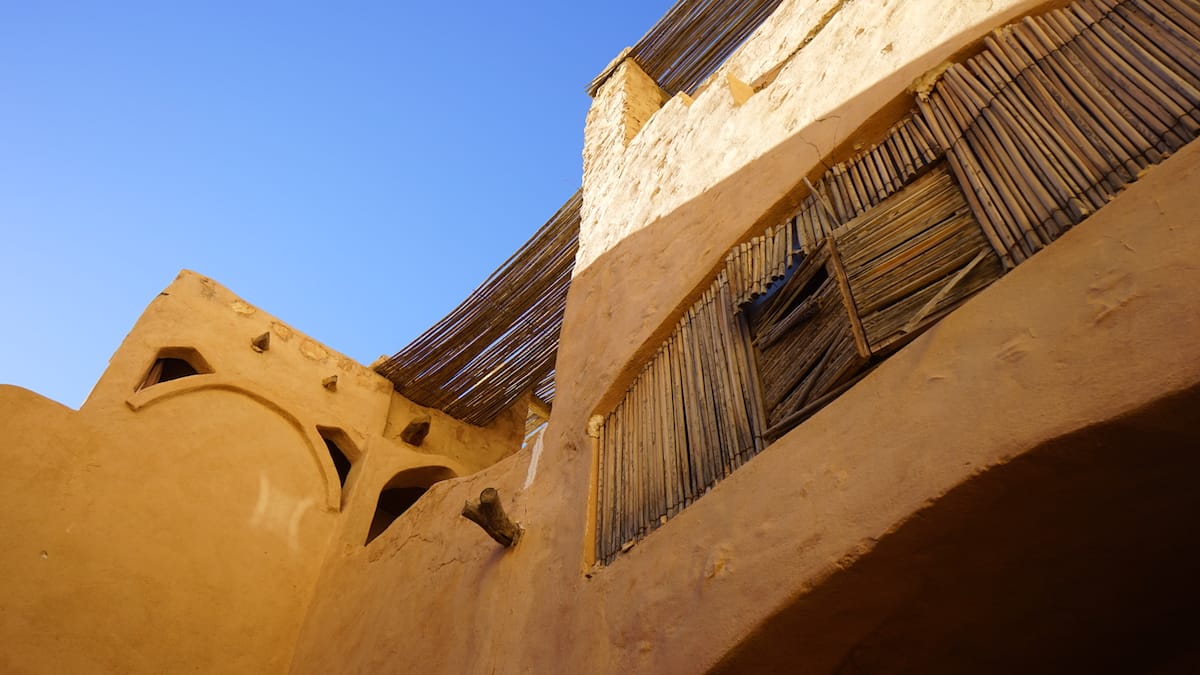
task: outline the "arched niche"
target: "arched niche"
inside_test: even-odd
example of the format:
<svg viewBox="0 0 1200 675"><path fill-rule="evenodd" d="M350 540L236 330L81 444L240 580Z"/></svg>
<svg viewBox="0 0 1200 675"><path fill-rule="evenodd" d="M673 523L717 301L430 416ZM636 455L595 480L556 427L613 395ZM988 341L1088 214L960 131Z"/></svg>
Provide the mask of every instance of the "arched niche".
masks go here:
<svg viewBox="0 0 1200 675"><path fill-rule="evenodd" d="M372 520L364 545L368 544L384 532L400 516L415 504L434 483L456 477L455 471L443 466L428 466L409 469L399 472L385 484L380 493Z"/></svg>

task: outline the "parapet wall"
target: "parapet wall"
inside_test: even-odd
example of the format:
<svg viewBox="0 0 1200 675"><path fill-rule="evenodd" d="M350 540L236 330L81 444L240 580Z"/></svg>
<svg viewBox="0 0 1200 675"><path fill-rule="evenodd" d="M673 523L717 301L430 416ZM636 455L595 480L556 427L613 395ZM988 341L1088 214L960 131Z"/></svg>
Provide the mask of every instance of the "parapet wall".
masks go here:
<svg viewBox="0 0 1200 675"><path fill-rule="evenodd" d="M0 460L0 635L0 670L7 673L176 672L285 673L326 558L369 549L366 538L395 536L391 521L432 481L467 476L519 450L526 411L505 413L488 428L473 427L406 400L381 376L286 325L207 278L185 271L151 303L124 341L81 409L76 412L19 387L0 386ZM421 441L404 442L404 429L423 420L429 431ZM380 500L388 487L407 500Z"/></svg>

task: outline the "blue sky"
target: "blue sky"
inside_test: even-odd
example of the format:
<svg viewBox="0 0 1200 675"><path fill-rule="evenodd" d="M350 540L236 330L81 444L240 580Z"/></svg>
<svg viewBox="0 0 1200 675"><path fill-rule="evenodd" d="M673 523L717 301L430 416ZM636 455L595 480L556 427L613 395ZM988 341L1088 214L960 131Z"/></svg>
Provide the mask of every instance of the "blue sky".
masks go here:
<svg viewBox="0 0 1200 675"><path fill-rule="evenodd" d="M0 383L23 386L77 408L146 304L185 267L211 276L247 300L329 346L365 363L399 349L457 304L541 225L579 185L587 84L622 48L635 42L672 4L666 0L495 3L52 2L4 3L0 10L0 322Z"/></svg>

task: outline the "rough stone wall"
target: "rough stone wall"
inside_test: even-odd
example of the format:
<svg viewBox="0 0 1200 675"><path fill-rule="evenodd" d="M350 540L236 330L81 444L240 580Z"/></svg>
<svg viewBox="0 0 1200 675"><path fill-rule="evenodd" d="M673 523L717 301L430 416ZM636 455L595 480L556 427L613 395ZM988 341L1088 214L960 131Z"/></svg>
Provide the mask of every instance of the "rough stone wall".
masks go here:
<svg viewBox="0 0 1200 675"><path fill-rule="evenodd" d="M818 122L829 121L833 129L809 140L818 159L828 155L879 108L848 109L845 104L885 85L892 97L900 95L912 81L996 25L1046 4L1045 0L967 0L949 3L936 0L794 0L784 3L710 79L694 96L675 95L661 107L627 145L606 128L622 123L615 100L630 96L621 80L613 77L596 93L585 136L582 223L575 274L579 274L617 242L717 186L744 167ZM795 173L781 182L769 179L733 192L730 197L745 201L740 210L752 219L782 197L803 173ZM727 84L731 77L758 90L745 102Z"/></svg>

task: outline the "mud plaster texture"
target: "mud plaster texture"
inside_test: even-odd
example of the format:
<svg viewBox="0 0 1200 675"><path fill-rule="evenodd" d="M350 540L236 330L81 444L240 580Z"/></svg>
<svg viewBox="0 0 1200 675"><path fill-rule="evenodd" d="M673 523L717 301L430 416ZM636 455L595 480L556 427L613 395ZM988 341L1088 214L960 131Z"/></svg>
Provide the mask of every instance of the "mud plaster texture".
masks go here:
<svg viewBox="0 0 1200 675"><path fill-rule="evenodd" d="M1187 672L1196 654L1164 618L1200 598L1187 573L1198 565L1188 489L1196 431L1187 423L1200 386L1199 148L1184 149L1071 232L959 309L605 569L591 567L588 518L594 454L586 428L592 415L606 412L727 251L803 175L918 76L990 28L1036 3L969 2L937 7L939 26L919 26L932 2L874 4L858 1L803 15L804 3L784 3L792 18L768 21L763 36L790 22L826 22L823 30L775 74L772 60L795 51L795 37L753 41L730 61L760 90L736 109L722 72L691 104L676 96L648 120L621 155L597 155L585 180L585 231L591 239L570 291L558 362L558 396L535 469L532 449L517 451L525 411L516 408L489 429L472 428L398 398L381 378L275 320L204 277L185 273L139 320L87 402L76 412L15 387L0 387L3 517L0 529L0 672L692 672L772 670L870 672L898 662L921 672L988 672L988 664L962 661L972 646L1005 647L1059 669L1130 658L1156 672ZM399 472L441 466L462 477L437 483L381 536L363 546L376 496ZM515 549L502 549L458 512L485 487L495 487L524 534ZM134 391L162 346L198 349L215 372ZM340 430L358 456L344 490L339 488L316 428ZM1139 659L1119 650L1122 636L1151 628L1173 645ZM432 432L419 449L395 440L408 421L429 413ZM821 90L816 56L852 46ZM1028 664L996 660L997 672L1035 672ZM267 330L271 349L257 354L248 342ZM695 115L691 126L667 129L671 115ZM1080 620L1027 622L1037 613Z"/></svg>
<svg viewBox="0 0 1200 675"><path fill-rule="evenodd" d="M1029 605L1004 604L1005 636L1015 634L1011 624L1055 605L1045 581L1084 576L1092 556L1132 544L1116 562L1171 551L1138 539L1105 539L1108 494L1130 508L1116 510L1176 529L1191 510L1171 511L1187 499L1155 502L1154 483L1128 483L1118 467L1140 461L1174 462L1196 431L1160 423L1193 404L1200 381L1200 266L1200 221L1195 186L1200 183L1200 149L1193 145L1153 170L1115 201L969 302L881 366L847 394L784 437L605 569L588 569L587 515L592 457L586 421L610 402L673 313L673 304L698 284L693 241L708 241L714 258L737 235L705 228L693 215L721 197L710 193L622 241L574 279L562 336L557 399L535 477L526 488L527 450L442 491L369 548L329 557L293 661L293 672L432 672L702 672L718 666L740 673L788 662L794 672L833 672L843 664L902 663L909 655L928 672L954 672L953 650L989 636L988 611L967 615L981 621L956 632L943 623L923 640L887 617L931 619L919 611L922 585L902 584L874 603L822 591L860 569L868 589L880 589L905 571L937 570L940 586L969 602L986 603L997 587ZM502 549L456 516L461 502L494 485L526 532L516 549ZM1005 514L1013 502L995 496L1026 494L1039 501L1015 513L1019 523L1055 512L1060 495L1093 537L1028 539L1034 558L1021 558L1021 535ZM955 538L954 533L993 526L1006 539L994 569L967 564L990 556L995 542L982 535ZM1116 640L1145 614L1118 612L1104 634ZM1028 561L1055 560L1055 575L1021 577ZM1082 651L1079 633L1035 644ZM1116 603L1120 589L1097 589L1092 604ZM1096 448L1103 470L1071 472L1089 462L1088 448ZM1004 578L1037 579L1042 586L1012 588ZM1114 521L1116 534L1134 530L1126 519ZM1175 473L1161 463L1154 476ZM1156 449L1148 456L1139 437Z"/></svg>
<svg viewBox="0 0 1200 675"><path fill-rule="evenodd" d="M398 397L387 380L264 313L205 277L186 271L152 302L115 354L86 402L77 412L18 387L0 386L0 453L6 466L0 477L0 673L285 672L327 552L362 547L380 489L395 476L439 469L466 476L516 450L523 431L524 414L507 413L489 429L472 427ZM197 351L214 371L137 389L162 349ZM355 463L343 489L318 428L333 436ZM418 449L395 439L408 420L426 414L433 417L429 436ZM269 332L271 345L264 353L252 349L250 340ZM338 382L332 391L321 384L335 374Z"/></svg>
<svg viewBox="0 0 1200 675"><path fill-rule="evenodd" d="M783 198L797 181L844 142L885 103L903 94L913 81L995 27L1048 4L1043 0L965 0L957 3L934 0L786 0L748 40L693 96L675 95L650 117L631 140L625 137L630 100L657 105L661 92L631 86L619 71L600 88L594 100L585 131L582 224L575 274L580 274L603 254L629 235L671 214L702 194L719 193L711 222L738 223L747 230L766 206ZM749 163L770 160L775 168L755 173L752 181L732 180ZM729 78L752 86L757 92L744 103ZM776 152L784 144L794 147L790 154Z"/></svg>

